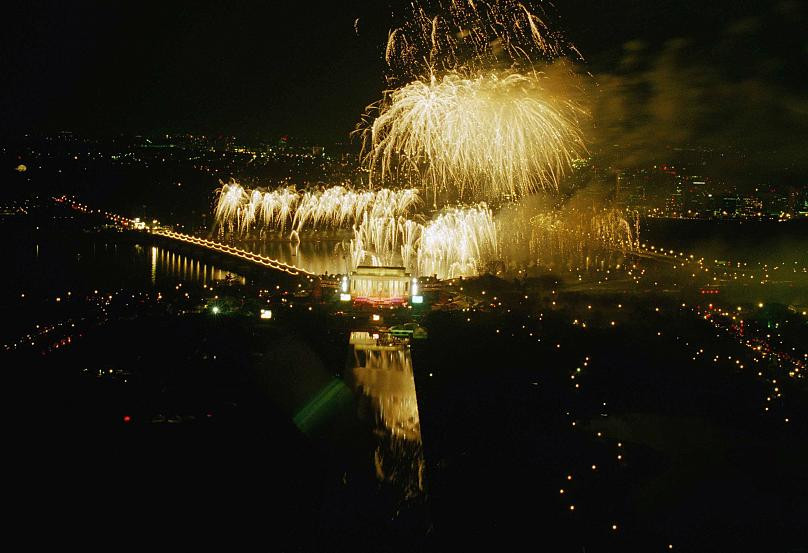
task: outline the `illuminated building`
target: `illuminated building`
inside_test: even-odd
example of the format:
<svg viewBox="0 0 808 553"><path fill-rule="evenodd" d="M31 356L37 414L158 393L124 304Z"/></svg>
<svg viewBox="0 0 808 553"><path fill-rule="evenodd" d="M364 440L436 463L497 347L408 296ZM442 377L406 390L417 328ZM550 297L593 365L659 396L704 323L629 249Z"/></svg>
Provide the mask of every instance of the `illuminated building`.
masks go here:
<svg viewBox="0 0 808 553"><path fill-rule="evenodd" d="M354 300L358 302L399 304L406 302L410 294L411 277L403 267L367 266L359 266L351 273L350 284L350 293Z"/></svg>

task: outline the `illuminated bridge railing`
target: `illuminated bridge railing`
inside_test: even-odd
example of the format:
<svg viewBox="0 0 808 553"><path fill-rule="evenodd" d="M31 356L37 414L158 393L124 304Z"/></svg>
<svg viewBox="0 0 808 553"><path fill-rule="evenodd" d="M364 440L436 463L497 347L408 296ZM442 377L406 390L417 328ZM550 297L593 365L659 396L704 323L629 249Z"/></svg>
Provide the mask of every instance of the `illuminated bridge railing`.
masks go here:
<svg viewBox="0 0 808 553"><path fill-rule="evenodd" d="M292 265L248 251L214 241L170 230L154 228L149 230L152 234L190 244L235 257L262 266L296 276L301 275L316 276L315 274ZM52 198L55 202L66 205L71 209L89 214L98 214L118 226L130 230L146 230L145 224L138 219L132 219L110 212L91 208L87 205L79 202L73 198L64 196Z"/></svg>
<svg viewBox="0 0 808 553"><path fill-rule="evenodd" d="M315 274L305 270L258 254L214 241L168 230L153 230L152 234L156 235L201 247L216 252L229 255L245 261L296 276L301 274L312 276Z"/></svg>

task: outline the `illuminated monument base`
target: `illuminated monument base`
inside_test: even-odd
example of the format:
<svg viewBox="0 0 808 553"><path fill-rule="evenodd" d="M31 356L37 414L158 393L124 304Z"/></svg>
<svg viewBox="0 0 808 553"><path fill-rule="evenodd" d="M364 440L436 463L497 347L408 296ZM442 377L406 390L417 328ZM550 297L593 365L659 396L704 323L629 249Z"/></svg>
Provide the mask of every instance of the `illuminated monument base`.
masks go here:
<svg viewBox="0 0 808 553"><path fill-rule="evenodd" d="M361 302L379 304L403 304L409 299L411 278L403 267L359 266L351 273L350 284L350 293L355 302Z"/></svg>

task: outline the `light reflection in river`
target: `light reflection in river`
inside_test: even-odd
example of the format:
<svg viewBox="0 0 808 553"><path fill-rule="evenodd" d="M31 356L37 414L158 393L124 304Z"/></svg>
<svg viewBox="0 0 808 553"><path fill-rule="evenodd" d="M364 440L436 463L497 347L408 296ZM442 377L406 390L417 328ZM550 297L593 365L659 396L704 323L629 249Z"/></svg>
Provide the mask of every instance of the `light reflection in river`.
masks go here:
<svg viewBox="0 0 808 553"><path fill-rule="evenodd" d="M373 418L374 432L378 439L373 460L377 477L381 481L388 482L400 488L407 500L416 497L424 492L423 481L424 459L411 355L409 345L382 334L379 338L366 332L351 332L350 341L352 354L348 379L354 389L360 404L360 416L368 412Z"/></svg>
<svg viewBox="0 0 808 553"><path fill-rule="evenodd" d="M206 284L221 280L230 280L235 283L246 284L246 277L202 262L197 259L152 245L150 257L150 274L152 285L156 282L158 275L188 281L198 282L202 284Z"/></svg>
<svg viewBox="0 0 808 553"><path fill-rule="evenodd" d="M316 274L345 274L351 271L351 257L345 241L329 235L328 237L316 238L309 236L304 236L302 241L296 242L281 239L265 240L254 240L244 239L225 241L238 247L306 270Z"/></svg>

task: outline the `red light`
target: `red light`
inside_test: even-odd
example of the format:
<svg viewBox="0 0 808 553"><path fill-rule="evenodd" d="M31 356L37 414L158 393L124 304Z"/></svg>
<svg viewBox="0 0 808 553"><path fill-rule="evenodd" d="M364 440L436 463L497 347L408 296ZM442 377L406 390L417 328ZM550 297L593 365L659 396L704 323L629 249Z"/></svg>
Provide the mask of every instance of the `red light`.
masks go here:
<svg viewBox="0 0 808 553"><path fill-rule="evenodd" d="M131 416L127 415L126 414L123 418L123 420L126 424L127 423L131 422Z"/></svg>

